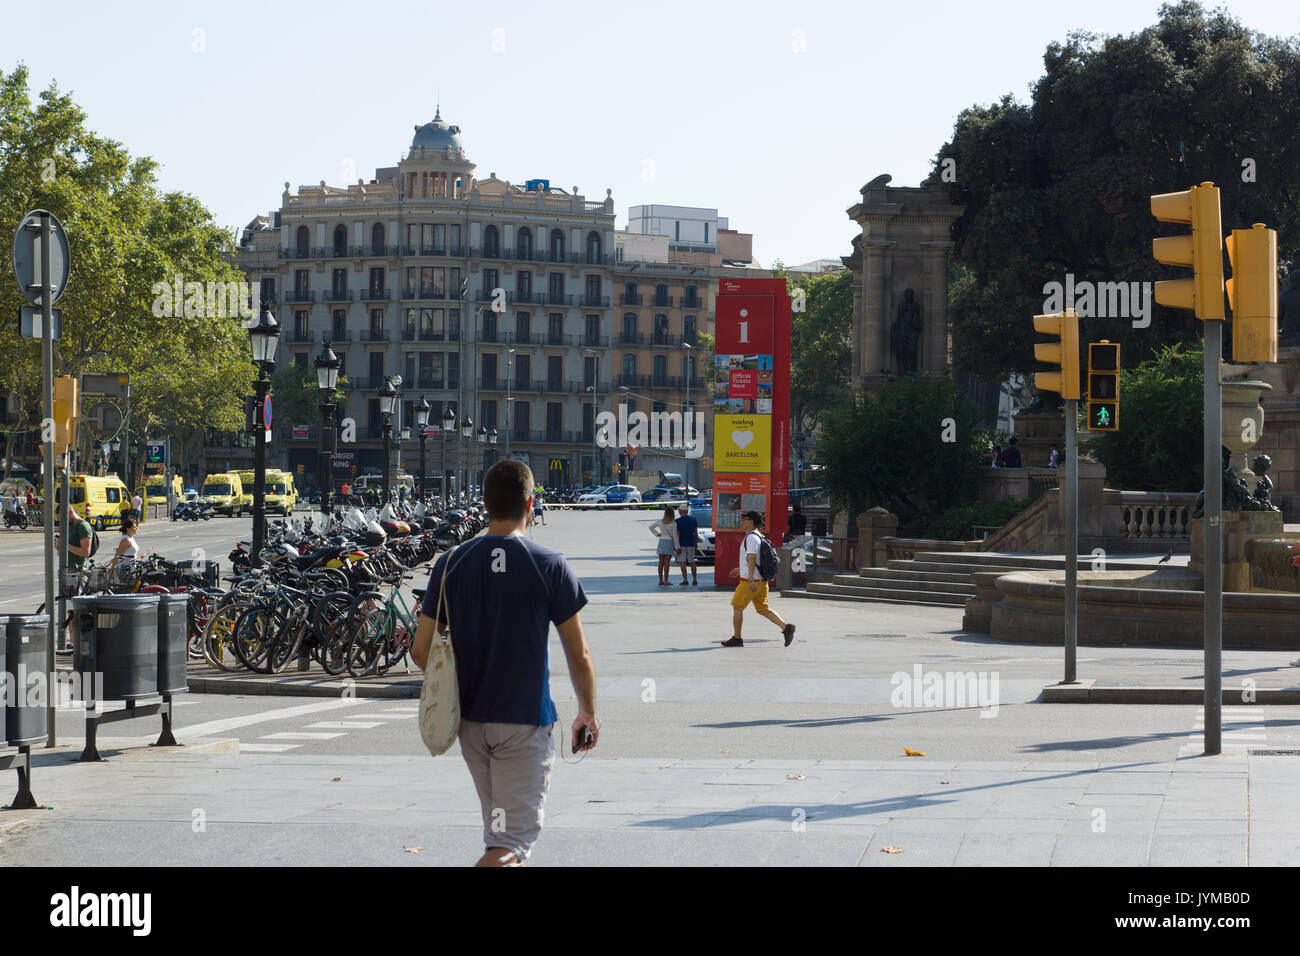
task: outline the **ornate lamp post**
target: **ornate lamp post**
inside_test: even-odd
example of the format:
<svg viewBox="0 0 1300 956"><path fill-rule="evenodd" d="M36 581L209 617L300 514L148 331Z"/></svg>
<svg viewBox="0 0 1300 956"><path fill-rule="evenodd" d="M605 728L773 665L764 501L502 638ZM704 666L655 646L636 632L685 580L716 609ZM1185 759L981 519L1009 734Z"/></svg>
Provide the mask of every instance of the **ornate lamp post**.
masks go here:
<svg viewBox="0 0 1300 956"><path fill-rule="evenodd" d="M474 433L474 421L468 416L462 420L460 432L464 443L461 464L461 474L460 491L463 496L466 492L470 471L469 466L469 454L468 445L472 441Z"/></svg>
<svg viewBox="0 0 1300 956"><path fill-rule="evenodd" d="M251 559L253 564L261 565L261 552L265 543L265 488L266 454L265 403L271 384L266 374L274 365L274 358L281 330L267 303L262 303L259 320L249 331L253 360L258 369L258 378L254 381L256 402L254 413L254 425L255 435L253 524Z"/></svg>
<svg viewBox="0 0 1300 956"><path fill-rule="evenodd" d="M442 420L442 427L440 435L441 441L441 470L442 474L441 483L441 494L446 505L449 501L447 483L448 474L447 463L447 436L454 430L456 422L454 407L448 406L444 412Z"/></svg>
<svg viewBox="0 0 1300 956"><path fill-rule="evenodd" d="M432 408L425 397L421 396L420 402L415 407L416 424L419 431L420 461L420 471L419 492L420 500L424 500L426 480L426 469L425 446L426 436L425 432L427 428Z"/></svg>
<svg viewBox="0 0 1300 956"><path fill-rule="evenodd" d="M392 377L388 377L379 391L380 410L383 417L383 435L382 504L386 505L390 499L391 442L392 438L392 417L396 404L398 394Z"/></svg>
<svg viewBox="0 0 1300 956"><path fill-rule="evenodd" d="M327 521L332 512L333 479L332 474L332 458L336 448L335 414L336 408L333 399L337 384L340 361L332 350L330 340L326 339L323 343L322 353L314 360L321 397L321 425L319 439L319 482L321 511Z"/></svg>
<svg viewBox="0 0 1300 956"><path fill-rule="evenodd" d="M482 480L483 474L486 469L485 461L487 453L486 447L489 436L488 429L484 426L480 425L477 434L478 443L481 446L478 461L479 465L476 486L480 489L479 493L481 496Z"/></svg>

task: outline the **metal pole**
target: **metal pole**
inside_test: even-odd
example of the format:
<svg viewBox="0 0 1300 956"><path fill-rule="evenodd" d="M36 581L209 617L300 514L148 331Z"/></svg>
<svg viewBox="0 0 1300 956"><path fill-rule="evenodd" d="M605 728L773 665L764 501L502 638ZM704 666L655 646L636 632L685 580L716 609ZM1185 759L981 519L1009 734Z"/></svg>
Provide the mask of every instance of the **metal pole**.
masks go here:
<svg viewBox="0 0 1300 956"><path fill-rule="evenodd" d="M385 414L383 426L383 463L382 480L383 484L381 498L381 502L384 506L389 503L389 494L391 451L391 439L392 433L391 414Z"/></svg>
<svg viewBox="0 0 1300 956"><path fill-rule="evenodd" d="M506 434L506 442L505 455L508 460L511 456L510 447L511 434L511 418L510 414L511 408L511 399L510 394L513 363L513 353L509 353L506 376L507 391L505 412Z"/></svg>
<svg viewBox="0 0 1300 956"><path fill-rule="evenodd" d="M55 674L55 546L54 542L55 472L53 430L54 409L53 404L54 380L53 367L52 303L50 251L52 240L51 220L49 214L42 212L40 216L41 226L41 276L43 393L49 429L42 426L49 438L45 445L44 465L45 517L45 606L47 614L45 667L48 681L52 682ZM55 747L55 705L51 697L48 701L46 719L49 735L46 748ZM62 509L65 516L68 502L65 497Z"/></svg>
<svg viewBox="0 0 1300 956"><path fill-rule="evenodd" d="M1205 321L1204 376L1204 436L1203 463L1205 496L1204 519L1204 753L1214 755L1221 753L1222 692L1222 607L1223 593L1222 542L1222 413L1220 373L1223 322L1219 320Z"/></svg>
<svg viewBox="0 0 1300 956"><path fill-rule="evenodd" d="M1064 618L1065 670L1064 684L1077 683L1076 665L1078 632L1077 625L1078 563L1078 485L1077 400L1068 398L1065 402L1066 477L1063 491L1065 514L1065 569L1066 573Z"/></svg>
<svg viewBox="0 0 1300 956"><path fill-rule="evenodd" d="M255 566L261 566L261 553L265 544L265 518L264 493L266 462L266 444L264 410L265 402L271 383L265 376L265 369L259 365L259 376L255 383L256 404L254 412L255 442L253 505L253 522L251 552L251 563Z"/></svg>
<svg viewBox="0 0 1300 956"><path fill-rule="evenodd" d="M319 452L318 477L320 493L320 506L324 522L328 522L331 513L330 500L332 493L332 458L334 405L330 402L325 402L320 405L321 419L321 431L319 437Z"/></svg>
<svg viewBox="0 0 1300 956"><path fill-rule="evenodd" d="M419 493L419 500L423 501L425 496L426 472L425 441L426 441L425 430L426 426L420 426L419 442L420 448L420 470Z"/></svg>

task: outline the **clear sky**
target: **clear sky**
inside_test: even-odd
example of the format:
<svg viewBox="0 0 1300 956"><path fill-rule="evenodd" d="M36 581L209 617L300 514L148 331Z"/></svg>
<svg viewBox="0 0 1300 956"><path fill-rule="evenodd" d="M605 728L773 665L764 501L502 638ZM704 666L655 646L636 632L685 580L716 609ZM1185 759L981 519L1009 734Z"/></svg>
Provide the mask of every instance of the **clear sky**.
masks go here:
<svg viewBox="0 0 1300 956"><path fill-rule="evenodd" d="M56 80L86 110L91 128L161 162L161 184L198 195L222 225L237 227L278 205L283 183L351 183L399 160L417 124L431 120L439 94L444 118L458 126L478 177L494 173L515 182L539 176L598 200L611 187L621 228L631 204L656 203L717 207L735 229L753 233L756 258L794 263L847 254L855 225L844 215L865 182L886 171L899 186L919 183L962 108L1010 93L1026 101L1047 44L1078 28L1104 34L1135 32L1155 21L1159 4L1150 0L1091 0L1087 3L934 1L924 2L576 2L290 2L286 0L132 3L10 3L0 25L0 67L30 66L33 92ZM1300 33L1300 8L1288 0L1228 0L1226 6L1253 29L1280 36Z"/></svg>

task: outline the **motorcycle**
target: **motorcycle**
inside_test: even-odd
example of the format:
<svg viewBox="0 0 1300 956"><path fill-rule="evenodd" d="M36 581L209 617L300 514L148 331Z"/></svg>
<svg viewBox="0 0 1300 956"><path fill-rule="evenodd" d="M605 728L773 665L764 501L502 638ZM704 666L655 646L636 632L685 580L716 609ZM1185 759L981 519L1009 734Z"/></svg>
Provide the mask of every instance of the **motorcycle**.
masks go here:
<svg viewBox="0 0 1300 956"><path fill-rule="evenodd" d="M17 525L21 530L25 530L28 526L28 515L24 505L20 504L13 510L4 512L4 526L7 528Z"/></svg>

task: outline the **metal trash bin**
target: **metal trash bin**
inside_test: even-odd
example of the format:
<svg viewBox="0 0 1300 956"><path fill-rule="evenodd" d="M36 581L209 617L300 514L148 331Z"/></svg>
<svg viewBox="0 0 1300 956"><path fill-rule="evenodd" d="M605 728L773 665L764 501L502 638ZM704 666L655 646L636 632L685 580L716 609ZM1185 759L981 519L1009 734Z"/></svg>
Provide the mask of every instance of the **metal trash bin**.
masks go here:
<svg viewBox="0 0 1300 956"><path fill-rule="evenodd" d="M157 693L170 694L187 691L188 629L188 594L159 594L157 636Z"/></svg>
<svg viewBox="0 0 1300 956"><path fill-rule="evenodd" d="M34 679L47 681L46 692L52 694L45 671L46 657L46 640L49 615L9 615L5 624L5 671L15 683L5 700L4 738L10 746L43 744L48 738L46 700L38 701L39 706L28 706L28 689Z"/></svg>
<svg viewBox="0 0 1300 956"><path fill-rule="evenodd" d="M77 635L74 647L74 667L81 675L101 675L100 700L125 701L156 696L158 692L158 623L160 594L113 595L75 596L71 602L77 625ZM86 699L84 692L89 682L82 676L81 699Z"/></svg>

